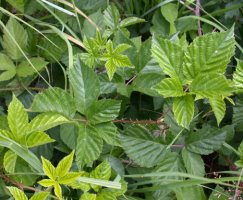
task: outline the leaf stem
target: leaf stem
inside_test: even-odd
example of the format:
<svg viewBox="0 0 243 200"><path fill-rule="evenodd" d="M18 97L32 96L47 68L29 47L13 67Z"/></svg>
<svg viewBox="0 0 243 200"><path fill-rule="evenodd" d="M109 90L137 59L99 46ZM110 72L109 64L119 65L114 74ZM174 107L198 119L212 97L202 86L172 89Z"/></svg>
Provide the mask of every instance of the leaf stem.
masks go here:
<svg viewBox="0 0 243 200"><path fill-rule="evenodd" d="M196 0L196 4L195 11L194 12L196 16L200 17L200 7L201 5L200 0ZM198 35L201 36L202 35L202 31L201 24L200 20L198 20Z"/></svg>

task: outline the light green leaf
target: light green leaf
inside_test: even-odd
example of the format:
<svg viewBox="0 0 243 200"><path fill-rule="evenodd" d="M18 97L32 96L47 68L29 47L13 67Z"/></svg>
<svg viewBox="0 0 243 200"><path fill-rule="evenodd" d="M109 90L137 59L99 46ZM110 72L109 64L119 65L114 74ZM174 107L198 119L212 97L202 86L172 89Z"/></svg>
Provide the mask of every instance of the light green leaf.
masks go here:
<svg viewBox="0 0 243 200"><path fill-rule="evenodd" d="M234 73L233 80L235 84L236 87L240 89L243 89L243 62L242 60L236 59L237 60L237 64L236 71Z"/></svg>
<svg viewBox="0 0 243 200"><path fill-rule="evenodd" d="M44 69L48 63L42 58L41 57L38 57L34 58L30 58L29 60L32 64L33 65L32 67L28 61L24 61L19 64L17 68L17 75L21 77L25 77L33 75L36 73L37 73ZM33 67L34 65L34 69Z"/></svg>
<svg viewBox="0 0 243 200"><path fill-rule="evenodd" d="M16 140L17 141L19 141L20 138L26 134L28 123L28 115L24 107L20 101L14 96L11 102L8 107L8 115L7 120L8 118L8 124L11 131L13 133Z"/></svg>
<svg viewBox="0 0 243 200"><path fill-rule="evenodd" d="M176 78L165 78L167 79L163 79L159 84L157 84L154 88L158 93L164 97L177 97L182 96L184 95L182 83Z"/></svg>
<svg viewBox="0 0 243 200"><path fill-rule="evenodd" d="M26 4L30 1L28 0L8 0L6 1L19 11L23 13L25 10Z"/></svg>
<svg viewBox="0 0 243 200"><path fill-rule="evenodd" d="M126 135L122 135L120 136L121 144L125 152L128 156L130 158L136 163L140 165L142 167L152 167L156 165L161 161L164 159L164 154L165 156L166 149L164 145L159 143L155 138L153 138L151 133L145 128L141 126L132 126L125 131Z"/></svg>
<svg viewBox="0 0 243 200"><path fill-rule="evenodd" d="M182 70L182 68L184 53L181 47L177 44L171 41L159 38L153 38L152 43L152 47L151 52L152 50L152 55L156 60L159 64L165 74L169 75L172 78L179 78L181 81L183 77Z"/></svg>
<svg viewBox="0 0 243 200"><path fill-rule="evenodd" d="M14 59L12 60L17 60L23 57L23 56L20 50L19 51L19 47L23 50L26 48L28 40L28 37L27 32L18 21L13 18L10 18L8 22L7 21L6 29L3 30L3 42L2 44L5 51L6 51L10 58ZM18 46L16 44L17 42Z"/></svg>
<svg viewBox="0 0 243 200"><path fill-rule="evenodd" d="M55 142L55 140L49 137L50 136L43 132L38 131L40 132L33 132L29 134L28 134L26 142L26 147L27 145L29 149L30 148L45 144L53 142ZM22 141L23 145L25 144L25 141Z"/></svg>
<svg viewBox="0 0 243 200"><path fill-rule="evenodd" d="M35 132L44 131L52 128L59 125L67 123L70 123L71 121L62 115L57 113L47 112L48 113L44 113L37 115L34 119L33 118L29 124L28 128L28 132Z"/></svg>
<svg viewBox="0 0 243 200"><path fill-rule="evenodd" d="M166 4L162 6L161 7L161 12L163 16L170 24L170 35L174 34L175 32L176 34L176 30L175 23L174 23L178 15L178 7L177 5L172 3L167 3L169 4Z"/></svg>
<svg viewBox="0 0 243 200"><path fill-rule="evenodd" d="M225 129L220 129L208 126L206 126L196 132L194 132L190 133L188 137L186 139L186 149L192 152L204 155L207 155L219 149L225 141L226 140L227 132Z"/></svg>
<svg viewBox="0 0 243 200"><path fill-rule="evenodd" d="M12 196L13 196L15 200L28 200L27 196L25 195L23 191L15 187L7 187L7 188L10 192Z"/></svg>
<svg viewBox="0 0 243 200"><path fill-rule="evenodd" d="M119 142L117 127L111 122L106 122L108 123L103 123L95 125L95 127L99 133L99 135L102 135L102 139L107 143L113 146L120 146L120 140Z"/></svg>
<svg viewBox="0 0 243 200"><path fill-rule="evenodd" d="M215 98L210 98L209 101L213 111L217 120L217 121L218 127L223 118L225 114L226 110L226 105L223 98L221 97L213 97Z"/></svg>
<svg viewBox="0 0 243 200"><path fill-rule="evenodd" d="M55 183L55 181L50 179L43 179L40 181L38 181L39 184L45 187L49 187L54 185Z"/></svg>
<svg viewBox="0 0 243 200"><path fill-rule="evenodd" d="M73 182L79 178L80 177L80 173L76 172L70 172L68 173L64 176L61 177L58 182L60 184L69 184Z"/></svg>
<svg viewBox="0 0 243 200"><path fill-rule="evenodd" d="M72 182L67 185L74 189L78 189L83 191L86 192L90 190L90 184L78 181L79 180L76 180ZM78 174L80 174L80 177L89 177L89 173L85 172L86 171L82 171Z"/></svg>
<svg viewBox="0 0 243 200"><path fill-rule="evenodd" d="M193 118L194 114L194 101L192 96L188 94L187 95L180 97L176 97L173 102L173 110L175 118L178 124L182 126L183 127L188 128L189 125Z"/></svg>
<svg viewBox="0 0 243 200"><path fill-rule="evenodd" d="M37 192L39 193L35 193L30 199L31 200L46 200L46 199L49 195L49 193L47 192Z"/></svg>
<svg viewBox="0 0 243 200"><path fill-rule="evenodd" d="M100 190L102 191L98 193L96 199L97 200L116 200L117 199L115 193L111 192L113 191L105 190Z"/></svg>
<svg viewBox="0 0 243 200"><path fill-rule="evenodd" d="M96 101L99 95L100 87L100 85L98 77L93 70L87 66L83 65L77 58L77 61L75 65L70 71L70 72L69 76L71 85L73 89L75 99L77 106L78 111L84 114L86 113L86 109Z"/></svg>
<svg viewBox="0 0 243 200"><path fill-rule="evenodd" d="M37 112L54 112L62 114L67 117L73 118L72 117L74 116L76 109L74 101L71 95L65 91L60 88L49 88L43 92L36 95L35 95L31 108L32 111Z"/></svg>
<svg viewBox="0 0 243 200"><path fill-rule="evenodd" d="M69 155L63 158L58 164L56 168L56 172L57 176L62 177L64 177L69 171L72 165L74 153L74 151L72 151Z"/></svg>
<svg viewBox="0 0 243 200"><path fill-rule="evenodd" d="M120 27L122 28L133 25L138 23L142 23L146 21L145 20L141 18L135 17L128 17L124 19L120 22Z"/></svg>
<svg viewBox="0 0 243 200"><path fill-rule="evenodd" d="M109 163L110 162L104 161L100 164L91 172L90 177L93 178L105 180L109 180L111 175L111 167ZM93 188L97 193L101 187L97 185L91 185L92 189Z"/></svg>
<svg viewBox="0 0 243 200"><path fill-rule="evenodd" d="M226 68L228 63L229 63L230 59L234 54L235 47L234 32L233 27L229 30L224 32L217 33L217 32L210 33L196 38L188 48L185 54L183 72L188 81L191 81L198 76L196 75L202 74L206 75L209 73L217 73L224 74Z"/></svg>
<svg viewBox="0 0 243 200"><path fill-rule="evenodd" d="M131 67L132 65L131 61L129 60L128 56L121 54L125 51L129 48L130 48L130 45L126 44L119 44L114 50L113 46L113 43L110 41L107 42L106 48L107 52L103 55L101 59L105 61L106 61L105 65L109 79L111 80L112 79L114 74L116 71L117 67Z"/></svg>
<svg viewBox="0 0 243 200"><path fill-rule="evenodd" d="M17 159L17 153L16 155L13 151L9 150L4 154L3 164L4 168L4 170L5 170L9 173L13 173L15 172L15 168Z"/></svg>
<svg viewBox="0 0 243 200"><path fill-rule="evenodd" d="M102 150L103 145L103 141L101 137L95 128L91 126L80 125L79 127L79 131L77 141L76 152L75 150L76 158L77 162L79 166L80 166L93 161L98 158Z"/></svg>
<svg viewBox="0 0 243 200"><path fill-rule="evenodd" d="M92 194L87 192L83 194L82 194L80 199L78 200L96 200L96 194Z"/></svg>
<svg viewBox="0 0 243 200"><path fill-rule="evenodd" d="M55 167L53 166L51 162L43 157L41 157L42 162L43 170L46 176L48 176L51 180L55 181L56 180L56 176L57 176Z"/></svg>
<svg viewBox="0 0 243 200"><path fill-rule="evenodd" d="M61 186L57 183L55 183L54 186L54 192L56 196L60 199L62 199L62 191Z"/></svg>
<svg viewBox="0 0 243 200"><path fill-rule="evenodd" d="M185 148L183 148L182 152L182 156L185 167L186 168L188 173L193 175L203 177L205 176L205 172L204 163L200 155L189 151Z"/></svg>
<svg viewBox="0 0 243 200"><path fill-rule="evenodd" d="M209 73L205 74L200 74L194 79L189 88L191 93L196 94L202 96L206 98L213 98L216 96L221 96L219 95L226 96L230 96L233 91L233 86L231 81L226 79L225 76L217 73Z"/></svg>
<svg viewBox="0 0 243 200"><path fill-rule="evenodd" d="M15 76L16 74L16 68L14 64L9 57L4 54L0 53L0 71L2 71L4 72L1 72L0 77L0 81L4 81L9 80Z"/></svg>
<svg viewBox="0 0 243 200"><path fill-rule="evenodd" d="M108 122L115 119L118 115L120 110L121 102L116 100L110 99L103 99L94 103L87 111L87 117L90 122L94 124L100 124L98 123Z"/></svg>

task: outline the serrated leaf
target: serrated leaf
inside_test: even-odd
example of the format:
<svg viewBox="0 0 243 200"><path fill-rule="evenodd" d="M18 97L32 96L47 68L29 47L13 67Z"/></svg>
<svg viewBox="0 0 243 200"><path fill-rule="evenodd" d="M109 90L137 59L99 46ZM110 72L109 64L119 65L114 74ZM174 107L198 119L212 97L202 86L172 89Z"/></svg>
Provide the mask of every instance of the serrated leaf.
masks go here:
<svg viewBox="0 0 243 200"><path fill-rule="evenodd" d="M24 135L26 134L28 123L28 115L24 107L20 101L14 96L11 102L8 107L8 115L7 120L8 118L8 124L11 131L13 133L16 140L17 141Z"/></svg>
<svg viewBox="0 0 243 200"><path fill-rule="evenodd" d="M5 170L9 173L14 173L15 171L16 162L17 160L17 156L13 151L9 150L4 154L3 164L4 170Z"/></svg>
<svg viewBox="0 0 243 200"><path fill-rule="evenodd" d="M77 134L78 130L77 126L76 126L73 124L64 124L60 126L60 136L63 142L71 149L75 149L77 140Z"/></svg>
<svg viewBox="0 0 243 200"><path fill-rule="evenodd" d="M72 117L74 116L76 109L74 101L71 95L65 91L60 88L49 88L43 92L36 95L35 95L31 108L32 111L37 112L54 112L62 114L67 117L73 118Z"/></svg>
<svg viewBox="0 0 243 200"><path fill-rule="evenodd" d="M90 122L94 124L100 124L98 123L108 122L115 119L118 115L120 110L121 102L116 100L110 99L103 99L94 103L87 111L87 117Z"/></svg>
<svg viewBox="0 0 243 200"><path fill-rule="evenodd" d="M62 115L57 113L47 112L48 113L44 113L37 115L34 119L33 118L29 124L28 129L28 131L29 133L34 132L44 131L59 125L67 123L70 123L71 121Z"/></svg>
<svg viewBox="0 0 243 200"><path fill-rule="evenodd" d="M54 185L55 183L55 181L50 179L43 179L37 182L39 183L39 184L45 187L49 187Z"/></svg>
<svg viewBox="0 0 243 200"><path fill-rule="evenodd" d="M102 56L102 60L106 61L105 65L109 79L111 80L112 79L114 74L116 71L117 67L131 67L132 65L132 64L128 56L121 54L125 51L129 48L130 48L130 45L126 44L119 44L114 50L113 43L110 41L109 40L106 46L106 50L107 52Z"/></svg>
<svg viewBox="0 0 243 200"><path fill-rule="evenodd" d="M116 200L117 199L115 194L111 191L107 190L100 190L102 191L98 193L96 199L97 200Z"/></svg>
<svg viewBox="0 0 243 200"><path fill-rule="evenodd" d="M3 30L3 40L2 44L5 51L6 51L10 58L14 59L12 60L17 60L23 57L23 56L19 48L19 47L23 50L26 48L28 40L28 37L27 32L17 20L13 18L10 18L8 22L7 21L6 29ZM18 46L16 44L17 42Z"/></svg>
<svg viewBox="0 0 243 200"><path fill-rule="evenodd" d="M25 195L23 191L15 187L7 187L7 188L11 194L15 199L16 200L28 200L27 196Z"/></svg>
<svg viewBox="0 0 243 200"><path fill-rule="evenodd" d="M227 131L223 129L220 129L208 126L206 126L196 132L194 132L190 133L188 137L186 139L186 149L192 152L204 155L207 155L217 150L221 147L223 143L226 139L227 133Z"/></svg>
<svg viewBox="0 0 243 200"><path fill-rule="evenodd" d="M223 118L225 114L226 110L226 105L223 98L221 97L216 97L214 98L210 98L209 101L213 111L217 120L217 121L218 127Z"/></svg>
<svg viewBox="0 0 243 200"><path fill-rule="evenodd" d="M204 177L205 173L204 163L200 155L189 151L187 149L183 148L182 152L182 156L185 167L186 168L188 173L197 176Z"/></svg>
<svg viewBox="0 0 243 200"><path fill-rule="evenodd" d="M236 130L242 130L243 126L243 103L242 99L236 99L236 104L233 108L233 121L232 119L233 124L237 125L236 126Z"/></svg>
<svg viewBox="0 0 243 200"><path fill-rule="evenodd" d="M61 186L57 183L55 183L54 186L54 192L56 196L60 199L62 199L62 191Z"/></svg>
<svg viewBox="0 0 243 200"><path fill-rule="evenodd" d="M182 83L176 78L165 78L167 79L163 79L159 84L157 84L154 88L158 93L164 97L176 97L183 96L184 94Z"/></svg>
<svg viewBox="0 0 243 200"><path fill-rule="evenodd" d="M181 81L183 77L182 70L182 65L183 61L184 53L181 47L177 44L168 40L163 39L159 38L153 38L152 43L152 47L151 52L152 50L152 55L156 60L159 64L165 74L169 75L172 78L179 78Z"/></svg>
<svg viewBox="0 0 243 200"><path fill-rule="evenodd" d="M53 142L55 142L55 140L49 137L50 136L43 132L33 132L29 134L28 134L26 142L26 144L28 147L29 148L35 147L41 145Z"/></svg>
<svg viewBox="0 0 243 200"><path fill-rule="evenodd" d="M29 60L32 64L31 66L30 63L28 61L24 61L19 64L17 68L17 75L21 77L25 77L34 75L34 74L39 72L45 68L48 63L42 58L41 57L38 57L34 58L30 58ZM34 69L33 67L34 65Z"/></svg>
<svg viewBox="0 0 243 200"><path fill-rule="evenodd" d="M4 72L1 72L0 77L0 81L4 81L9 80L15 76L16 72L16 68L14 64L9 57L4 54L0 53L0 71L2 71Z"/></svg>
<svg viewBox="0 0 243 200"><path fill-rule="evenodd" d="M198 200L206 200L206 196L205 196L203 188L201 186L195 185L197 186L185 187L175 188L174 191L175 191L177 200L185 200L183 199L189 200L193 200L197 199Z"/></svg>
<svg viewBox="0 0 243 200"><path fill-rule="evenodd" d="M165 145L159 143L156 139L152 137L152 135L148 130L143 127L138 126L134 126L126 130L126 135L122 135L120 136L121 144L125 152L128 156L130 158L136 163L140 165L142 167L152 167L156 165L161 161L163 160L166 150L164 149L166 149Z"/></svg>
<svg viewBox="0 0 243 200"><path fill-rule="evenodd" d="M124 19L120 22L119 26L122 28L133 25L138 23L142 23L146 21L145 20L141 18L135 17L128 17Z"/></svg>
<svg viewBox="0 0 243 200"><path fill-rule="evenodd" d="M75 153L77 162L80 166L93 161L98 158L102 150L103 145L103 141L102 139L99 135L97 131L94 127L90 126L80 125L79 127L79 131L77 140L77 144Z"/></svg>
<svg viewBox="0 0 243 200"><path fill-rule="evenodd" d="M230 96L233 91L232 83L231 81L226 79L225 76L217 73L208 73L206 74L200 74L194 79L189 88L191 93L199 95L206 98L213 98L216 96L221 96L219 95L226 96Z"/></svg>
<svg viewBox="0 0 243 200"><path fill-rule="evenodd" d="M73 182L79 178L80 177L80 173L76 172L70 172L68 173L64 176L61 177L58 182L60 184L69 184Z"/></svg>
<svg viewBox="0 0 243 200"><path fill-rule="evenodd" d="M118 10L114 4L112 4L108 6L104 12L104 19L105 23L109 28L113 29L117 28L118 25L120 20L120 15Z"/></svg>
<svg viewBox="0 0 243 200"><path fill-rule="evenodd" d="M66 175L67 175L67 174L69 171L72 165L74 153L74 151L72 151L72 152L61 160L58 164L56 168L56 172L57 176L62 177Z"/></svg>
<svg viewBox="0 0 243 200"><path fill-rule="evenodd" d="M183 127L188 128L189 125L193 118L194 114L194 101L192 96L188 94L187 95L180 97L176 97L173 102L173 112L176 120L178 124L182 126Z"/></svg>
<svg viewBox="0 0 243 200"><path fill-rule="evenodd" d="M238 59L237 60L237 65L235 73L234 71L233 79L235 86L240 89L243 89L243 61Z"/></svg>
<svg viewBox="0 0 243 200"><path fill-rule="evenodd" d="M108 144L112 145L113 146L120 146L120 141L119 141L117 128L112 122L108 122L106 123L102 123L95 125L95 127L99 133L99 135L102 135L102 139Z"/></svg>
<svg viewBox="0 0 243 200"><path fill-rule="evenodd" d="M110 164L106 161L104 161L100 164L91 172L90 177L92 178L104 180L109 180L111 175L111 168ZM97 193L101 187L97 185L92 185L91 183L91 186Z"/></svg>
<svg viewBox="0 0 243 200"><path fill-rule="evenodd" d="M35 193L30 199L31 200L46 200L46 199L49 195L49 193L47 192L37 192L39 193Z"/></svg>
<svg viewBox="0 0 243 200"><path fill-rule="evenodd" d="M87 192L83 194L82 194L80 199L78 200L96 200L96 194L92 194Z"/></svg>
<svg viewBox="0 0 243 200"><path fill-rule="evenodd" d="M72 182L67 185L74 189L79 189L85 192L89 191L90 189L90 184L78 181L79 180L76 180ZM83 177L89 177L89 173L88 173L84 171L82 171L81 173L80 171L80 176Z"/></svg>
<svg viewBox="0 0 243 200"><path fill-rule="evenodd" d="M77 59L77 61L75 65L70 71L70 72L69 76L71 85L73 89L75 99L77 106L78 111L84 114L86 113L86 109L91 105L92 105L94 101L98 99L100 89L100 85L98 77L93 70L87 66L86 66L79 61L79 59Z"/></svg>
<svg viewBox="0 0 243 200"><path fill-rule="evenodd" d="M228 63L229 63L230 59L234 54L235 44L234 35L234 31L232 27L230 30L223 32L218 33L214 32L196 38L188 48L185 54L184 61L183 72L188 81L193 80L197 75L202 74L206 75L209 73L218 73L222 74L224 73Z"/></svg>
<svg viewBox="0 0 243 200"><path fill-rule="evenodd" d="M56 177L57 176L55 167L53 166L51 162L43 157L41 157L42 162L43 170L46 176L47 176L53 181L55 181Z"/></svg>

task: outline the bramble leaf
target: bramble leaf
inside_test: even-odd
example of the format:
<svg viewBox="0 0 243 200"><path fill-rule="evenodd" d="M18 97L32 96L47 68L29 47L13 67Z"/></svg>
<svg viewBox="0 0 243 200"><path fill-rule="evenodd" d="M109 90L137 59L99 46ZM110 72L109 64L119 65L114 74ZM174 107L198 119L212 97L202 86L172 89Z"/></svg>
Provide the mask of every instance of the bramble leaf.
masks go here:
<svg viewBox="0 0 243 200"><path fill-rule="evenodd" d="M215 98L210 98L209 101L213 111L217 120L217 124L219 125L223 118L225 114L226 109L226 105L223 98L221 97L213 97Z"/></svg>
<svg viewBox="0 0 243 200"><path fill-rule="evenodd" d="M43 166L43 170L46 176L47 175L51 180L55 181L56 177L57 176L55 167L53 166L51 162L43 157L41 157L42 162Z"/></svg>
<svg viewBox="0 0 243 200"><path fill-rule="evenodd" d="M15 76L16 74L16 68L14 64L9 57L4 54L0 53L0 71L2 71L4 72L1 72L0 77L0 81L4 81L9 80Z"/></svg>
<svg viewBox="0 0 243 200"><path fill-rule="evenodd" d="M27 196L25 195L23 191L15 187L7 187L7 188L10 192L13 197L17 200L28 200Z"/></svg>
<svg viewBox="0 0 243 200"><path fill-rule="evenodd" d="M62 177L64 177L69 171L72 165L74 153L74 151L72 151L69 155L63 158L58 164L56 168L56 172L57 176Z"/></svg>

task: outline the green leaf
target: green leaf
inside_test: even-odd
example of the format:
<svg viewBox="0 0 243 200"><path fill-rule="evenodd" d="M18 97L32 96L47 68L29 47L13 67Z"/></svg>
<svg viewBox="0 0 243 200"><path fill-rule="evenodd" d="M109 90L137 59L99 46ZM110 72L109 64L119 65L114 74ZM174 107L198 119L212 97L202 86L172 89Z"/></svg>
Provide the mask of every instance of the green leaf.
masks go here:
<svg viewBox="0 0 243 200"><path fill-rule="evenodd" d="M120 142L119 141L117 128L112 122L108 122L106 123L102 123L95 125L95 127L99 133L99 135L102 135L102 139L108 144L112 145L113 146L120 146Z"/></svg>
<svg viewBox="0 0 243 200"><path fill-rule="evenodd" d="M106 190L103 189L102 191L97 194L96 200L116 200L117 199L116 196L112 191Z"/></svg>
<svg viewBox="0 0 243 200"><path fill-rule="evenodd" d="M185 148L183 148L182 152L182 156L185 167L186 168L188 173L193 175L203 177L205 176L205 172L204 163L200 155L189 151Z"/></svg>
<svg viewBox="0 0 243 200"><path fill-rule="evenodd" d="M87 192L83 194L82 193L80 200L96 200L96 194L92 194Z"/></svg>
<svg viewBox="0 0 243 200"><path fill-rule="evenodd" d="M109 180L111 175L111 167L109 163L110 162L104 161L100 164L91 172L90 177L93 178L105 180ZM92 189L93 188L97 193L101 187L97 185L91 185Z"/></svg>
<svg viewBox="0 0 243 200"><path fill-rule="evenodd" d="M28 200L27 196L25 195L23 191L15 187L8 187L6 188L10 191L11 195L16 199L14 200Z"/></svg>
<svg viewBox="0 0 243 200"><path fill-rule="evenodd" d="M177 188L173 191L175 191L177 200L196 200L194 199L201 200L206 200L206 196L205 195L202 187L197 185L195 186L185 187Z"/></svg>
<svg viewBox="0 0 243 200"><path fill-rule="evenodd" d="M40 132L33 132L29 134L28 134L26 142L26 147L27 145L29 149L30 148L45 144L53 142L55 142L55 140L49 137L50 136L43 132L38 131Z"/></svg>
<svg viewBox="0 0 243 200"><path fill-rule="evenodd" d="M67 185L74 189L78 189L83 191L86 192L90 190L90 184L78 181L79 180L76 180L72 182ZM89 173L83 171L79 173L81 177L89 177Z"/></svg>
<svg viewBox="0 0 243 200"><path fill-rule="evenodd" d="M117 28L120 20L120 15L118 10L114 4L112 4L107 7L107 8L104 12L104 17L105 23L109 28L113 29Z"/></svg>
<svg viewBox="0 0 243 200"><path fill-rule="evenodd" d="M120 22L120 27L122 28L133 25L138 23L142 23L146 21L145 20L141 18L135 17L128 17L124 19Z"/></svg>
<svg viewBox="0 0 243 200"><path fill-rule="evenodd" d="M183 127L188 128L193 118L194 114L194 101L192 96L187 94L187 95L180 97L176 97L173 102L173 110L175 118L178 124L182 126Z"/></svg>
<svg viewBox="0 0 243 200"><path fill-rule="evenodd" d="M236 71L234 73L233 80L236 87L240 89L243 89L243 61L238 59L235 60L237 60L237 64Z"/></svg>
<svg viewBox="0 0 243 200"><path fill-rule="evenodd" d="M175 23L174 23L178 15L178 5L170 3L169 3L167 4L166 4L162 6L161 7L161 12L164 17L170 24L170 35L174 34L175 32L176 34L176 30Z"/></svg>
<svg viewBox="0 0 243 200"><path fill-rule="evenodd" d="M226 79L225 76L217 73L209 73L205 74L199 74L192 82L189 88L191 93L195 94L200 95L206 98L213 98L216 96L221 96L219 95L226 96L230 96L233 91L232 83L231 81Z"/></svg>
<svg viewBox="0 0 243 200"><path fill-rule="evenodd" d="M49 187L54 185L55 183L55 181L50 179L43 179L40 181L38 181L39 184L45 187Z"/></svg>
<svg viewBox="0 0 243 200"><path fill-rule="evenodd" d="M224 32L217 33L215 32L207 34L200 37L197 37L188 48L185 54L183 72L188 81L191 81L198 76L196 75L202 74L206 75L209 73L218 73L222 74L224 73L228 63L229 63L230 59L234 54L235 47L234 32L233 27L229 30Z"/></svg>
<svg viewBox="0 0 243 200"><path fill-rule="evenodd" d="M69 171L72 165L74 153L74 151L72 151L69 155L63 158L58 164L56 168L56 172L57 176L62 177L64 177Z"/></svg>
<svg viewBox="0 0 243 200"><path fill-rule="evenodd" d="M126 44L119 44L114 50L113 43L110 41L109 40L106 46L106 50L107 52L102 56L102 60L106 61L105 65L109 79L111 80L112 79L114 74L116 71L117 67L131 67L132 65L131 61L129 60L128 56L121 54L125 51L129 48L130 48L130 45Z"/></svg>
<svg viewBox="0 0 243 200"><path fill-rule="evenodd" d="M154 88L158 93L164 97L177 97L182 96L184 95L182 83L176 78L165 78L167 79L163 79L159 84L157 84Z"/></svg>
<svg viewBox="0 0 243 200"><path fill-rule="evenodd" d="M63 175L59 180L58 183L63 184L69 184L73 182L79 178L80 177L80 173L76 172L71 172L67 173L64 177Z"/></svg>
<svg viewBox="0 0 243 200"><path fill-rule="evenodd" d="M39 193L35 193L30 199L31 200L46 200L49 195L49 193L47 192L37 192Z"/></svg>
<svg viewBox="0 0 243 200"><path fill-rule="evenodd" d="M140 126L132 126L126 130L126 135L122 135L120 136L121 144L125 152L128 156L130 158L136 163L140 165L142 167L152 167L156 165L165 158L164 157L166 151L166 147L162 144L160 144L157 140L156 142L156 138L153 138L151 133L144 127Z"/></svg>
<svg viewBox="0 0 243 200"><path fill-rule="evenodd" d="M59 125L67 123L70 123L71 121L65 117L60 114L56 113L48 112L47 113L43 113L38 115L33 119L31 121L29 124L28 128L28 132L38 132L47 130Z"/></svg>
<svg viewBox="0 0 243 200"><path fill-rule="evenodd" d="M82 166L87 163L91 162L97 159L99 156L102 150L103 145L103 141L101 137L95 128L91 126L80 125L79 127L79 131L77 140L77 144L75 154L76 154L76 158L78 165Z"/></svg>
<svg viewBox="0 0 243 200"><path fill-rule="evenodd" d="M230 196L230 194L221 187L218 185L217 184L216 188L214 188L208 200L220 200L218 199L223 200L229 200Z"/></svg>
<svg viewBox="0 0 243 200"><path fill-rule="evenodd" d="M225 129L220 129L208 126L206 126L196 132L194 132L190 133L188 137L186 139L186 149L192 152L204 155L207 155L219 149L222 145L225 140L226 140L227 132Z"/></svg>
<svg viewBox="0 0 243 200"><path fill-rule="evenodd" d="M3 164L4 168L4 170L5 170L9 173L13 173L15 172L15 168L17 160L17 156L13 151L9 150L4 154Z"/></svg>
<svg viewBox="0 0 243 200"><path fill-rule="evenodd" d="M63 142L71 149L75 149L77 140L77 134L78 130L77 126L76 126L73 124L64 124L60 126L60 136Z"/></svg>
<svg viewBox="0 0 243 200"><path fill-rule="evenodd" d="M8 115L7 120L8 118L8 124L11 131L16 139L16 141L19 141L21 137L25 135L27 130L28 122L28 115L24 107L20 101L14 96L11 102L8 107Z"/></svg>
<svg viewBox="0 0 243 200"><path fill-rule="evenodd" d="M168 40L163 39L159 38L153 38L152 43L152 47L151 52L152 50L152 55L156 60L159 64L165 74L169 75L172 78L178 78L182 79L182 66L184 54L182 48L177 44Z"/></svg>
<svg viewBox="0 0 243 200"><path fill-rule="evenodd" d="M14 64L9 57L4 54L0 53L0 71L2 71L4 72L1 72L0 77L0 81L4 81L9 80L15 76L16 74L16 68Z"/></svg>
<svg viewBox="0 0 243 200"><path fill-rule="evenodd" d="M38 57L34 58L30 58L29 60L32 64L31 66L30 63L28 61L24 61L19 64L17 68L17 75L21 77L25 77L34 75L34 74L39 72L45 68L48 63L42 58L41 57ZM34 69L33 67L34 65Z"/></svg>
<svg viewBox="0 0 243 200"><path fill-rule="evenodd" d="M49 88L43 92L36 95L35 95L31 108L32 111L37 112L54 112L62 114L67 117L73 118L72 117L74 116L76 109L74 101L71 95L65 91L60 88Z"/></svg>
<svg viewBox="0 0 243 200"><path fill-rule="evenodd" d="M54 192L56 196L60 199L62 199L62 191L61 186L57 183L55 183L54 186Z"/></svg>
<svg viewBox="0 0 243 200"><path fill-rule="evenodd" d="M226 105L223 98L221 97L217 97L213 98L210 98L209 101L213 111L216 117L218 126L219 126L219 125L223 118L225 114L226 110Z"/></svg>
<svg viewBox="0 0 243 200"><path fill-rule="evenodd" d="M73 89L75 99L77 106L78 111L82 113L83 114L85 114L88 107L93 104L94 101L96 101L99 95L100 87L100 85L98 77L93 70L87 66L83 65L77 58L77 61L75 65L70 71L69 77L70 79L70 83Z"/></svg>
<svg viewBox="0 0 243 200"><path fill-rule="evenodd" d="M23 13L25 10L26 4L30 1L28 0L8 0L6 1L19 11Z"/></svg>
<svg viewBox="0 0 243 200"><path fill-rule="evenodd" d="M56 171L55 167L51 164L51 162L43 157L41 157L43 168L43 170L46 176L47 176L53 181L57 180L56 179L57 174Z"/></svg>
<svg viewBox="0 0 243 200"><path fill-rule="evenodd" d="M115 119L118 115L120 110L121 102L116 100L108 99L103 99L94 103L87 111L87 117L90 122L94 124L100 124L98 123L108 122Z"/></svg>
<svg viewBox="0 0 243 200"><path fill-rule="evenodd" d="M19 47L23 50L26 48L28 40L28 37L27 32L18 21L13 18L10 18L8 22L7 21L6 29L3 30L3 40L2 44L5 51L6 51L10 58L11 58L14 60L18 60L23 57L23 55L20 50ZM17 42L18 46L16 44Z"/></svg>

